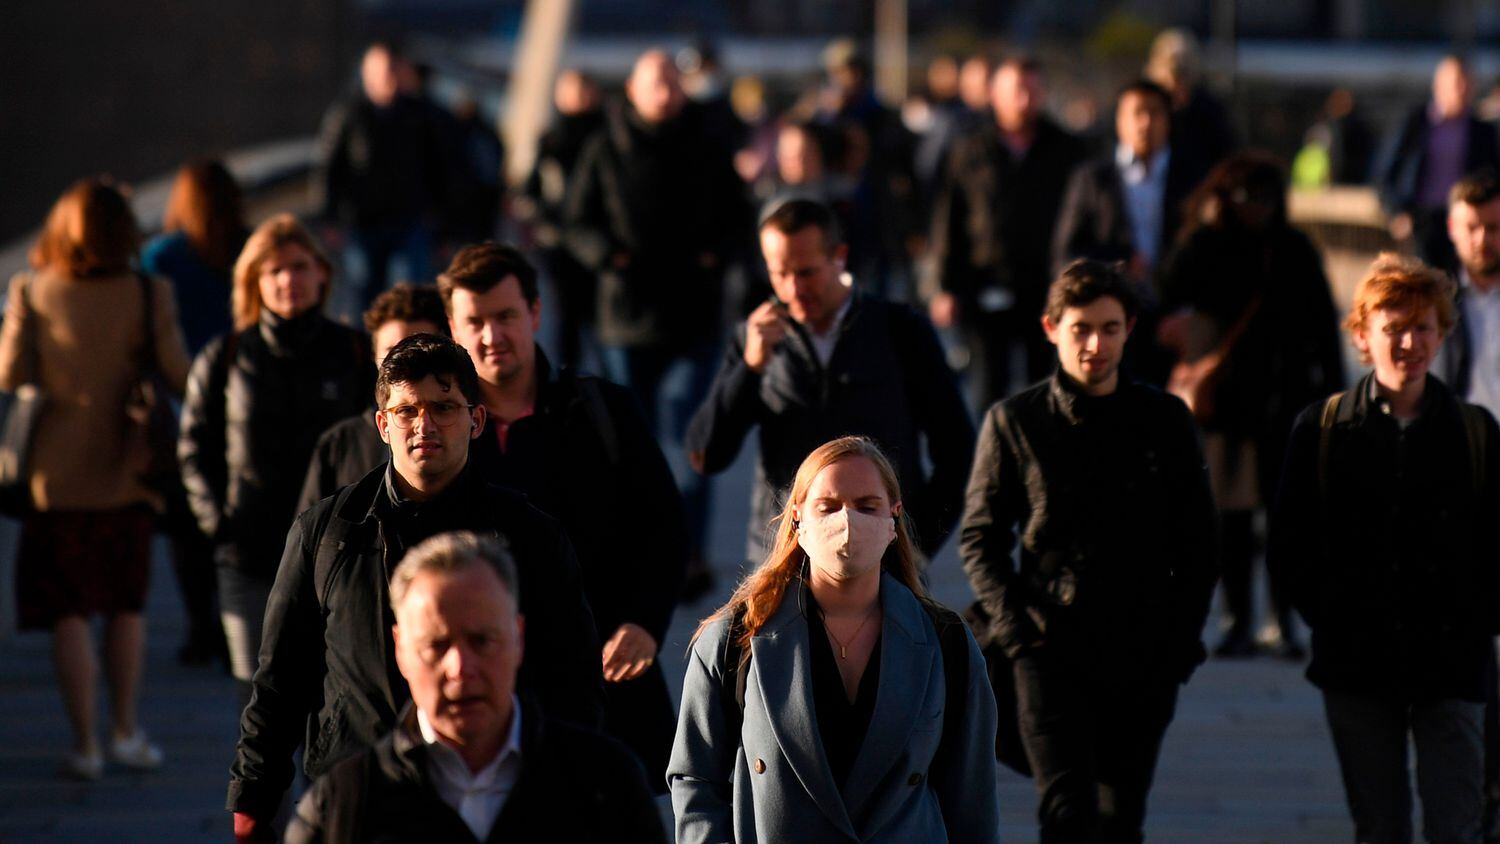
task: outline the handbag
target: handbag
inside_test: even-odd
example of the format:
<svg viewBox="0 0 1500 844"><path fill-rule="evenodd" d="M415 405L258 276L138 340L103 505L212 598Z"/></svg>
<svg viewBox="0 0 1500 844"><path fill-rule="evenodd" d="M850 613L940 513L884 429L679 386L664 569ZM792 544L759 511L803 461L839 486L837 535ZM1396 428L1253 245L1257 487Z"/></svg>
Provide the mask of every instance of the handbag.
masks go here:
<svg viewBox="0 0 1500 844"><path fill-rule="evenodd" d="M131 385L125 401L125 413L127 421L126 453L134 457L136 472L143 485L157 497L156 505L159 509L179 481L179 469L176 455L177 419L171 406L170 393L160 371L154 322L154 294L150 278L142 273L137 273L144 304L144 344L138 376Z"/></svg>
<svg viewBox="0 0 1500 844"><path fill-rule="evenodd" d="M22 331L22 352L26 357L26 380L12 393L0 394L0 453L0 513L18 518L31 510L29 475L29 461L34 433L45 404L45 395L39 386L39 356L35 313L31 308L28 296L30 281L28 277L16 283L14 294L20 296L21 309L26 315Z"/></svg>
<svg viewBox="0 0 1500 844"><path fill-rule="evenodd" d="M974 601L962 615L974 633L986 662L987 670L997 709L997 730L995 738L995 760L1023 776L1032 777L1032 771L1020 733L1018 705L1012 662L1001 647L993 641L988 632L991 628L991 617L980 602Z"/></svg>
<svg viewBox="0 0 1500 844"><path fill-rule="evenodd" d="M1231 352L1249 327L1261 307L1261 295L1257 293L1236 321L1211 350L1194 358L1181 360L1173 366L1167 384L1167 392L1182 400L1199 424L1208 424L1214 420L1216 409L1214 399L1219 386L1226 374ZM1191 319L1208 319L1192 313Z"/></svg>

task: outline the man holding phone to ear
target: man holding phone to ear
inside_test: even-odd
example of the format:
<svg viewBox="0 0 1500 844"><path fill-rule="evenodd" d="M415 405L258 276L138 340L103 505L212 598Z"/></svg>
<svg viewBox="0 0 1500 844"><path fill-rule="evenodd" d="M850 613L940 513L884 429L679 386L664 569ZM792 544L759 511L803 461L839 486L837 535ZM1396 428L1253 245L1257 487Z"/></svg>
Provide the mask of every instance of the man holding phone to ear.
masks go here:
<svg viewBox="0 0 1500 844"><path fill-rule="evenodd" d="M750 560L762 559L767 549L767 529L780 490L786 489L805 456L824 442L846 435L871 436L893 459L908 490L906 505L915 522L919 546L929 557L939 549L959 517L975 432L973 423L930 323L911 308L864 295L843 269L846 254L833 213L824 204L795 198L776 206L761 220L760 241L775 295L756 309L736 333L710 391L688 429L687 444L694 467L705 474L723 471L732 463L750 429L760 426L760 453L747 547ZM931 472L924 471L923 442Z"/></svg>

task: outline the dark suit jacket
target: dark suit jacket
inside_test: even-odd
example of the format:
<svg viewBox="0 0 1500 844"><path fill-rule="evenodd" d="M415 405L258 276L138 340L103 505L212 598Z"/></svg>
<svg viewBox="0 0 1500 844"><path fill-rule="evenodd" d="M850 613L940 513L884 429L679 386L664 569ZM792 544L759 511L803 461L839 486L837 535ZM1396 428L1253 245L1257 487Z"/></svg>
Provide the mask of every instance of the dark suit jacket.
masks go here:
<svg viewBox="0 0 1500 844"><path fill-rule="evenodd" d="M1377 187L1386 211L1392 214L1415 211L1426 157L1429 103L1425 102L1406 116L1377 174ZM1470 114L1467 119L1469 126L1469 138L1464 170L1465 174L1484 167L1500 167L1500 145L1495 126Z"/></svg>
<svg viewBox="0 0 1500 844"><path fill-rule="evenodd" d="M549 719L524 695L521 716L521 773L485 841L651 842L665 841L660 819L639 765L621 744L568 722ZM457 813L439 797L426 770L427 747L420 734L413 708L409 704L396 728L367 751L338 764L304 795L289 825L284 841L305 844L320 842L392 842L429 841L476 842L475 837Z"/></svg>
<svg viewBox="0 0 1500 844"><path fill-rule="evenodd" d="M763 373L755 373L744 364L745 325L739 326L709 393L691 421L686 438L687 449L704 454L705 471L711 475L729 468L751 430L759 427L759 456L748 539L750 559L759 561L769 549L767 528L803 460L818 446L846 434L872 437L886 451L903 482L905 507L914 521L921 550L934 556L957 522L975 436L972 421L930 322L907 306L855 293L826 366L818 360L806 330L799 325L775 348Z"/></svg>
<svg viewBox="0 0 1500 844"><path fill-rule="evenodd" d="M1074 259L1087 258L1108 261L1129 261L1137 250L1127 213L1123 183L1118 172L1113 145L1107 154L1079 166L1070 180L1054 232L1053 247L1053 273ZM1206 172L1189 152L1174 148L1169 161L1164 197L1165 206L1157 254L1159 263L1166 255L1181 225L1183 203Z"/></svg>
<svg viewBox="0 0 1500 844"><path fill-rule="evenodd" d="M1430 372L1451 388L1455 395L1462 398L1469 394L1473 362L1473 347L1464 315L1464 298L1467 294L1467 287L1460 285L1456 291L1455 298L1456 322L1443 341L1440 352Z"/></svg>

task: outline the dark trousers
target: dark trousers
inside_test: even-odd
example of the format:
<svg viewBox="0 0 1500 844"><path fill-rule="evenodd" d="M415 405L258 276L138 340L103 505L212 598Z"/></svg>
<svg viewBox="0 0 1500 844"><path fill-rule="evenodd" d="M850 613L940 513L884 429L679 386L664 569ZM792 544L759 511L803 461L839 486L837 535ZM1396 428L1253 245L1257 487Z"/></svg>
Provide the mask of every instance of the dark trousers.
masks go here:
<svg viewBox="0 0 1500 844"><path fill-rule="evenodd" d="M1415 747L1417 788L1422 801L1424 839L1431 844L1480 844L1483 782L1482 704L1455 699L1446 699L1414 704L1361 695L1325 692L1324 703L1354 823L1356 840L1362 844L1410 844L1413 836L1408 743Z"/></svg>
<svg viewBox="0 0 1500 844"><path fill-rule="evenodd" d="M427 283L431 276L432 250L432 234L426 225L418 221L374 225L355 229L351 234L351 246L360 253L366 267L365 282L362 291L361 311L391 285L390 273L392 262L398 262L401 267L401 275L395 281L406 281L417 284Z"/></svg>
<svg viewBox="0 0 1500 844"><path fill-rule="evenodd" d="M217 576L213 555L213 545L196 528L172 535L172 554L173 566L188 622L188 629L184 644L199 652L201 657L216 655L224 649L224 636L216 606Z"/></svg>
<svg viewBox="0 0 1500 844"><path fill-rule="evenodd" d="M189 657L204 659L224 653L225 641L217 606L217 580L213 542L202 534L188 507L184 492L178 484L168 495L166 512L159 523L171 539L173 567L188 624L183 648Z"/></svg>
<svg viewBox="0 0 1500 844"><path fill-rule="evenodd" d="M966 319L961 326L961 333L969 352L969 377L980 408L986 408L1028 385L1048 377L1056 367L1057 359L1055 348L1048 342L1040 326L1039 306L1034 313L1030 307L997 312L981 312ZM1016 353L1021 355L1024 384L1011 383Z"/></svg>
<svg viewBox="0 0 1500 844"><path fill-rule="evenodd" d="M542 261L555 293L558 306L558 365L578 369L583 364L585 353L584 344L586 335L591 332L594 320L596 280L592 272L563 248L549 248L541 252Z"/></svg>
<svg viewBox="0 0 1500 844"><path fill-rule="evenodd" d="M1113 679L1087 675L1089 660L1080 653L1054 653L1045 648L1019 655L1013 663L1020 731L1033 772L1040 799L1038 810L1041 844L1110 844L1142 841L1147 800L1163 736L1174 714L1178 689L1175 682L1119 672Z"/></svg>
<svg viewBox="0 0 1500 844"><path fill-rule="evenodd" d="M1254 564L1256 553L1256 539L1253 527L1254 512L1241 510L1221 512L1221 549L1224 613L1232 631L1251 636L1255 634L1255 617L1253 596ZM1292 637L1291 614L1292 609L1285 580L1268 570L1269 597L1278 626L1284 639Z"/></svg>
<svg viewBox="0 0 1500 844"><path fill-rule="evenodd" d="M653 793L658 795L667 794L666 771L675 735L677 718L664 675L659 663L653 663L644 674L634 680L605 683L604 731L627 746L639 759L647 775L647 781ZM601 640L607 638L601 631Z"/></svg>

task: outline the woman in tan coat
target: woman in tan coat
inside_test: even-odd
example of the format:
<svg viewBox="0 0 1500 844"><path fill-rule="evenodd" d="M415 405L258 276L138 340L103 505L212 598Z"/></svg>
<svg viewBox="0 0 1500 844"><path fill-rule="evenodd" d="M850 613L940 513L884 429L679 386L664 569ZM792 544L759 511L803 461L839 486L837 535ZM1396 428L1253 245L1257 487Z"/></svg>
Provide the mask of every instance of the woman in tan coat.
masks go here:
<svg viewBox="0 0 1500 844"><path fill-rule="evenodd" d="M23 519L18 564L18 605L23 629L52 629L54 662L75 741L63 773L89 780L101 776L104 758L95 728L94 695L98 670L89 628L90 615L105 615L105 661L111 701L112 734L107 746L110 761L132 768L156 768L163 758L136 723L136 707L144 654L144 607L153 523L152 496L136 475L144 457L133 452L125 406L131 387L141 377L149 341L166 385L180 392L186 380L188 363L171 286L161 279L147 279L132 270L141 239L128 201L105 179L83 179L57 201L29 258L34 271L18 274L10 283L0 335L0 390L34 383L45 398L29 451L27 477L33 508ZM146 336L145 279L152 293L151 336Z"/></svg>

